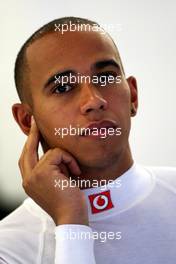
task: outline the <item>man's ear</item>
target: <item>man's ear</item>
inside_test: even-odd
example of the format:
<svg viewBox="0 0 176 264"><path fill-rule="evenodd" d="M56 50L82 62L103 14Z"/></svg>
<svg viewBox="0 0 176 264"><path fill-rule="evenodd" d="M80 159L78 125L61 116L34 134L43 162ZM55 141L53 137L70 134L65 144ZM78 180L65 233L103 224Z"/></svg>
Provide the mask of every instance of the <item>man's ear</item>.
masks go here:
<svg viewBox="0 0 176 264"><path fill-rule="evenodd" d="M17 103L12 106L12 110L13 116L15 120L18 124L21 129L25 135L28 135L30 130L31 124L31 119L32 113L30 108L28 104L21 103Z"/></svg>
<svg viewBox="0 0 176 264"><path fill-rule="evenodd" d="M136 79L132 76L131 76L126 79L128 83L130 89L131 97L131 116L135 116L137 112L138 106L138 98L137 83Z"/></svg>

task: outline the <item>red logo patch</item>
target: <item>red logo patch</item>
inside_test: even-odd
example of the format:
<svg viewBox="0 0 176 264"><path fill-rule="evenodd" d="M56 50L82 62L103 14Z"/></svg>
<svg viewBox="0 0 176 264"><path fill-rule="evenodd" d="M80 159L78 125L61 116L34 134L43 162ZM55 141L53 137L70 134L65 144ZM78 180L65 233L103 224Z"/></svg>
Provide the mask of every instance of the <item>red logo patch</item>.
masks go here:
<svg viewBox="0 0 176 264"><path fill-rule="evenodd" d="M103 211L108 210L114 207L114 206L111 199L110 190L106 191L96 194L90 195L89 194L89 198L91 206L92 214L98 213Z"/></svg>

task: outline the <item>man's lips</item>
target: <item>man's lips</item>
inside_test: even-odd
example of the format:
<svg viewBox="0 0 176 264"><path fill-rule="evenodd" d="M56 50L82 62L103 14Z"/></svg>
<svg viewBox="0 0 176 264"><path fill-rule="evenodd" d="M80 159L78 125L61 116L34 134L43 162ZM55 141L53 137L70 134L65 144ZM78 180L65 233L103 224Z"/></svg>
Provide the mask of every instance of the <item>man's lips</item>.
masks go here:
<svg viewBox="0 0 176 264"><path fill-rule="evenodd" d="M82 133L81 136L89 136L86 131L90 131L90 132L94 130L95 129L100 130L102 128L107 128L105 129L112 128L114 129L117 128L117 123L113 120L102 120L102 121L91 123L89 125L82 129ZM90 134L91 136L91 133Z"/></svg>

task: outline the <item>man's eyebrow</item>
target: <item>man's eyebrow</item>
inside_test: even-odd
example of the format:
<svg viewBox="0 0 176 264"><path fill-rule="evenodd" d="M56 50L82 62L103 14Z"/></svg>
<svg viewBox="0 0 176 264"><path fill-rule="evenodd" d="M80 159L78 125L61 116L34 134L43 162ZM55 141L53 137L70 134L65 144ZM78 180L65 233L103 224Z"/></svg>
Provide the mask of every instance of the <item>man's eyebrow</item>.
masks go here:
<svg viewBox="0 0 176 264"><path fill-rule="evenodd" d="M99 61L94 64L93 64L91 68L95 69L94 68L99 70L108 66L113 66L119 69L120 69L120 67L119 63L118 63L114 60L112 59L108 59L110 60L105 60Z"/></svg>
<svg viewBox="0 0 176 264"><path fill-rule="evenodd" d="M70 74L74 75L77 73L75 71L71 70L65 70L67 71L59 72L50 77L46 82L44 86L44 88L45 88L51 84L52 83L56 81L58 77L59 78L63 76L70 76Z"/></svg>
<svg viewBox="0 0 176 264"><path fill-rule="evenodd" d="M100 70L108 66L113 66L117 68L118 69L120 69L120 65L114 60L112 59L108 59L110 60L102 60L95 63L91 66L91 69L96 69ZM75 71L70 69L71 70L62 71L64 72L59 72L50 77L46 82L44 86L44 88L45 88L55 81L56 81L57 78L64 76L69 76L71 74L76 75L76 72Z"/></svg>

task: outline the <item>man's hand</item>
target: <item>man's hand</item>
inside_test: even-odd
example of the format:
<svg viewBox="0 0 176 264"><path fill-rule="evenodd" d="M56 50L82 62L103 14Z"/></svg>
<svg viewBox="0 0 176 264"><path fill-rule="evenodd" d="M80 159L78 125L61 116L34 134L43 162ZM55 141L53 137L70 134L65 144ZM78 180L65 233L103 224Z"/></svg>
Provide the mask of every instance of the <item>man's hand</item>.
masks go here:
<svg viewBox="0 0 176 264"><path fill-rule="evenodd" d="M23 187L26 193L40 206L52 217L56 225L65 224L79 224L88 225L88 219L87 206L85 200L84 193L80 191L79 187L72 187L68 186L62 190L61 188L57 186L55 188L55 182L65 180L69 181L68 177L69 173L66 164L68 167L70 172L75 175L79 175L81 172L76 161L70 154L63 150L58 148L50 149L39 159L38 155L39 135L40 137L39 131L35 122L34 118L32 118L31 127L28 137L19 160L19 165L21 173L23 180Z"/></svg>

